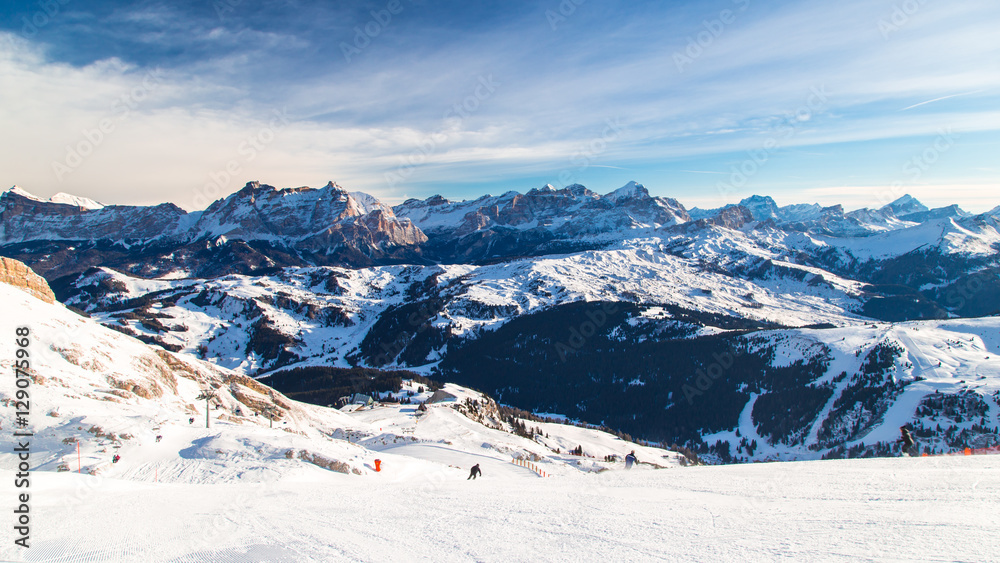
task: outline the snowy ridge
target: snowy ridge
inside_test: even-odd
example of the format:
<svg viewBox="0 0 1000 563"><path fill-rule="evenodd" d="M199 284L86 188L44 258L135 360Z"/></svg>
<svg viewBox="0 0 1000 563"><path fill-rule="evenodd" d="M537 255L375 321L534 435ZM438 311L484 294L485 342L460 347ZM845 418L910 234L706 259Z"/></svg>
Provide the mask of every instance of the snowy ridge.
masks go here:
<svg viewBox="0 0 1000 563"><path fill-rule="evenodd" d="M88 198L73 195L59 192L47 200L52 203L71 205L82 208L91 210L105 207L104 205Z"/></svg>
<svg viewBox="0 0 1000 563"><path fill-rule="evenodd" d="M898 439L900 426L934 429L929 436L918 436L919 448L932 453L962 451L947 438L965 433L971 447L982 448L1000 444L1000 318L876 324L857 327L822 330L765 331L752 336L756 346L774 348L773 367L786 367L822 359L827 366L810 385L831 390L830 395L799 434L780 440L760 434L761 422L755 415L754 406L761 394L752 394L741 415L739 424L733 429L704 436L706 444L721 440L734 445L733 455L757 459L811 459L826 453L836 441L838 448L871 448L880 443L891 444ZM884 376L888 392L878 403L853 403L861 400L848 393L852 387L876 386L863 375L870 355L878 349L889 350L894 348L898 351L885 369ZM941 400L953 403L954 410L931 408ZM854 409L844 412L838 403L843 396ZM745 448L746 442L756 442L752 455Z"/></svg>
<svg viewBox="0 0 1000 563"><path fill-rule="evenodd" d="M47 199L36 196L28 192L15 184L15 186L3 193L11 192L9 193L34 201L69 205L86 209L101 209L104 205L87 198L76 196L62 192L58 193Z"/></svg>
<svg viewBox="0 0 1000 563"><path fill-rule="evenodd" d="M742 207L748 210L755 221L770 224L787 231L797 231L845 239L869 237L876 234L905 229L930 221L948 218L960 219L972 216L955 205L934 209L929 209L910 195L905 195L893 202L878 209L864 208L847 212L841 205L825 207L815 204L796 204L780 206L771 197L755 195L738 202L739 204L716 209L692 209L690 213L695 220L714 217L732 207Z"/></svg>
<svg viewBox="0 0 1000 563"><path fill-rule="evenodd" d="M205 356L228 368L252 375L274 366L274 360L244 353L249 349L249 327L263 314L270 326L294 339L287 349L309 362L346 366L384 312L417 299L431 297L444 300L429 324L458 337L492 329L523 315L576 301L636 301L653 305L671 304L695 311L746 318L788 326L820 324L859 325L865 321L851 311L859 307L860 284L814 268L784 262L775 256L764 256L780 271L749 282L723 273L701 271L699 257L683 258L665 251L664 244L657 239L614 249L484 266L388 266L354 270L334 268L289 269L269 277L229 276L212 280L142 280L108 270L78 280L76 286L117 285L124 290L97 302L84 301L85 293L70 299L67 303L90 309L159 291L167 306L152 305L162 324L186 326L184 332L151 330L141 319L127 320L128 309L97 313L103 321L159 338L192 354L205 344ZM412 295L411 288L429 284L427 295ZM780 270L796 273L785 276Z"/></svg>
<svg viewBox="0 0 1000 563"><path fill-rule="evenodd" d="M549 185L528 191L525 195L512 190L500 196L484 196L473 201L451 202L437 195L422 201L411 199L394 208L398 216L409 218L426 233L446 239L463 238L473 233L508 227L520 231L541 229L561 238L568 238L612 232L622 235L634 229L657 228L681 224L690 220L684 208L676 200L665 198L652 198L645 187L633 181L619 189L602 196L577 183L558 190Z"/></svg>

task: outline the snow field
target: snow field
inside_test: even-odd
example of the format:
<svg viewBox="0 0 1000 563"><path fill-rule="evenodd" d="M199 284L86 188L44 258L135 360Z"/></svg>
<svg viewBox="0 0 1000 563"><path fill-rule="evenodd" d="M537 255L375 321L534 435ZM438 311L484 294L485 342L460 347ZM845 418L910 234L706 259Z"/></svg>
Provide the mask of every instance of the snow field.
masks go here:
<svg viewBox="0 0 1000 563"><path fill-rule="evenodd" d="M213 485L139 483L69 474L39 473L35 479L33 505L35 528L33 548L24 551L3 545L0 558L27 561L404 561L727 560L855 560L1000 561L1000 456L973 456L948 458L909 458L799 462L580 474L545 479L485 473L475 482L455 470L430 479L416 471L410 478L383 479L381 474L356 479L316 469L311 479Z"/></svg>

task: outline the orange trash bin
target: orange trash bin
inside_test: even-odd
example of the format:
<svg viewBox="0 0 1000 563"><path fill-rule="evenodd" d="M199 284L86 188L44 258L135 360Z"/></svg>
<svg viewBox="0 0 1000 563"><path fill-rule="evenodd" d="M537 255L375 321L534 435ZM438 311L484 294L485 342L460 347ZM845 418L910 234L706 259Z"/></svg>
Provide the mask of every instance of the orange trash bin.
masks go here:
<svg viewBox="0 0 1000 563"><path fill-rule="evenodd" d="M380 472L381 470L380 465L381 467L381 461L380 459L376 459L374 460L375 466L375 470L376 472Z"/></svg>

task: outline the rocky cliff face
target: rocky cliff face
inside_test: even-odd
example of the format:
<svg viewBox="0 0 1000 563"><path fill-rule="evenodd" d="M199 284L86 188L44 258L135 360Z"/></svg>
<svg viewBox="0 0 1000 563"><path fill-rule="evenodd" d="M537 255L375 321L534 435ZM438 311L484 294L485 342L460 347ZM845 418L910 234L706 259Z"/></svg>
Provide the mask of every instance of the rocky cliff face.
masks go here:
<svg viewBox="0 0 1000 563"><path fill-rule="evenodd" d="M183 234L182 220L188 215L183 209L168 203L150 207L136 206L108 206L94 209L72 204L41 200L22 190L15 189L4 193L0 201L0 244L18 243L39 240L82 240L123 242L128 244L148 243L158 239L175 238Z"/></svg>
<svg viewBox="0 0 1000 563"><path fill-rule="evenodd" d="M276 267L313 264L322 265L367 266L381 263L420 260L420 246L427 238L410 220L397 218L390 207L365 194L351 194L333 182L318 190L306 187L279 189L252 181L239 191L213 203L204 211L189 213L169 203L152 207L130 206L88 206L38 198L16 187L0 196L0 253L26 261L49 279L83 271L92 266L109 266L140 275L222 275L232 273L251 273Z"/></svg>
<svg viewBox="0 0 1000 563"><path fill-rule="evenodd" d="M45 279L35 273L31 268L19 261L4 257L0 257L0 282L17 287L38 298L48 303L53 303L56 298Z"/></svg>
<svg viewBox="0 0 1000 563"><path fill-rule="evenodd" d="M195 240L223 236L229 239L279 241L312 252L321 253L342 246L351 246L372 254L388 247L401 247L418 245L426 241L426 237L410 220L397 218L390 208L371 196L357 198L332 181L322 189L302 188L278 189L252 181L238 192L214 203L202 213L193 229Z"/></svg>
<svg viewBox="0 0 1000 563"><path fill-rule="evenodd" d="M558 189L548 185L523 194L511 191L500 196L485 196L472 201L452 202L440 196L434 196L423 201L411 199L394 208L397 215L412 220L429 238L428 248L433 256L443 261L491 260L501 256L536 255L598 245L610 235L623 240L641 229L660 229L685 223L691 220L683 206L674 199L651 197L645 187L631 181L626 186L603 196L577 184Z"/></svg>

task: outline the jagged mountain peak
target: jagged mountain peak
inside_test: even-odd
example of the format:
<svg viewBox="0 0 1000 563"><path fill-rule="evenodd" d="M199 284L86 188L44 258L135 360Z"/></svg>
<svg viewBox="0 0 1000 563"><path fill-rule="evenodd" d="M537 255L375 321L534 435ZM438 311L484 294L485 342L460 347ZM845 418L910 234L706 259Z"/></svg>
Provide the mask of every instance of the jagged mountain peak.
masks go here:
<svg viewBox="0 0 1000 563"><path fill-rule="evenodd" d="M258 182L249 182L240 191L214 203L202 213L195 228L197 238L224 236L228 239L253 240L269 240L285 243L297 241L315 251L343 244L354 245L359 237L374 247L386 242L398 245L412 244L422 239L424 235L407 221L398 221L391 207L383 203L375 197L362 192L349 192L331 180L321 189L306 187L278 189ZM355 224L354 220L373 214L379 215L366 222Z"/></svg>
<svg viewBox="0 0 1000 563"><path fill-rule="evenodd" d="M78 252L71 241L111 243L138 249L155 243L168 257L153 267L130 262L126 267L152 275L163 275L166 270L189 274L222 262L238 270L248 263L251 270L280 265L371 265L396 260L430 260L448 263L503 260L511 257L556 254L649 236L668 236L674 227L697 220L685 233L704 225L746 231L774 230L777 236L806 233L839 239L861 238L912 227L939 218L952 217L961 226L973 225L967 213L955 205L901 216L884 207L846 212L841 205L796 204L779 207L771 196L753 195L734 205L708 210L688 210L673 198L651 197L644 185L634 180L603 196L577 183L559 188L547 184L522 194L516 191L453 202L437 194L422 201L413 198L393 208L364 192L349 192L332 180L323 187L278 188L253 180L239 190L192 214L169 203L151 207L91 205L82 199L64 195L47 202L15 185L0 198L0 243L7 245L39 241L61 241L67 252ZM204 251L206 240L232 242L239 251L221 258L190 254ZM910 195L891 203L900 211L924 207ZM180 266L171 251L181 249L191 265ZM87 267L106 254L95 250L91 262L69 268ZM307 253L290 255L289 248ZM186 248L198 242L197 251ZM225 250L226 243L211 247Z"/></svg>
<svg viewBox="0 0 1000 563"><path fill-rule="evenodd" d="M248 181L243 188L234 193L228 198L222 198L225 199L236 198L248 196L254 196L263 191L275 191L276 187L265 184L262 184L258 181Z"/></svg>
<svg viewBox="0 0 1000 563"><path fill-rule="evenodd" d="M764 196L755 194L743 199L739 204L746 206L746 204L763 204L772 205L777 207L775 200L770 196Z"/></svg>
<svg viewBox="0 0 1000 563"><path fill-rule="evenodd" d="M769 219L775 220L780 219L779 208L773 198L769 196L753 195L740 201L739 205L744 207L750 211L756 221L765 221Z"/></svg>
<svg viewBox="0 0 1000 563"><path fill-rule="evenodd" d="M576 197L595 198L600 198L599 194L587 188L583 184L574 183L566 186L560 191L564 191Z"/></svg>
<svg viewBox="0 0 1000 563"><path fill-rule="evenodd" d="M340 201L346 203L350 203L351 198L355 198L354 207L361 211L365 206L387 207L373 196L360 192L349 192L344 188L330 180L323 188L314 188L307 186L280 188L257 181L249 181L239 190L213 203L205 212L209 213L218 208L236 205L243 205L246 200L255 206L268 205L289 205L284 199L288 196L300 196L294 199L296 205L300 205L305 202L313 202L323 200Z"/></svg>
<svg viewBox="0 0 1000 563"><path fill-rule="evenodd" d="M5 191L3 195L11 194L32 200L39 201L44 201L44 199L34 195L26 190L15 184L10 189Z"/></svg>
<svg viewBox="0 0 1000 563"><path fill-rule="evenodd" d="M648 191L642 184L635 181L631 181L622 187L604 196L604 198L615 202L628 199L649 199L650 195Z"/></svg>
<svg viewBox="0 0 1000 563"><path fill-rule="evenodd" d="M258 181L248 181L243 188L222 199L225 200L239 199L249 197L258 197L271 195L286 196L292 194L311 194L316 197L325 194L334 194L339 197L345 198L350 195L361 194L363 192L351 192L333 181L329 181L321 188L314 188L307 186L280 188ZM363 194L366 200L378 200L373 196Z"/></svg>
<svg viewBox="0 0 1000 563"><path fill-rule="evenodd" d="M929 211L929 208L909 194L906 194L881 208L882 211L891 211L897 217L901 217L907 215Z"/></svg>
<svg viewBox="0 0 1000 563"><path fill-rule="evenodd" d="M410 220L396 218L392 208L372 196L359 192L352 194L332 181L319 189L307 187L279 188L252 180L237 191L211 203L205 210L189 213L171 203L149 206L107 206L65 194L46 201L18 188L10 189L0 200L0 245L19 244L35 241L59 241L56 248L79 259L51 263L59 273L80 271L106 257L103 252L91 249L96 244L128 249L153 245L165 254L144 264L131 262L128 267L154 275L233 268L238 272L302 261L288 250L307 254L311 263L325 263L368 265L384 260L414 259L426 237ZM83 254L76 243L86 244Z"/></svg>

